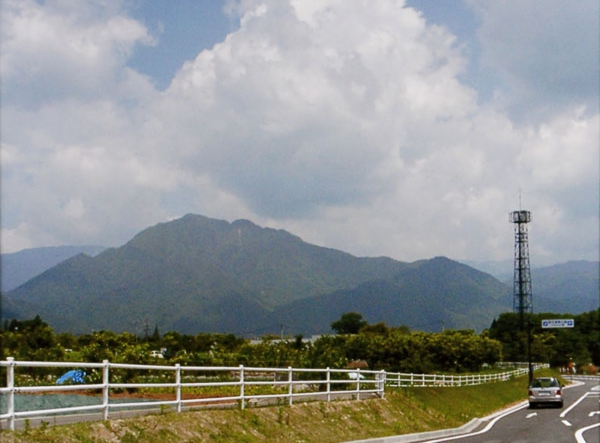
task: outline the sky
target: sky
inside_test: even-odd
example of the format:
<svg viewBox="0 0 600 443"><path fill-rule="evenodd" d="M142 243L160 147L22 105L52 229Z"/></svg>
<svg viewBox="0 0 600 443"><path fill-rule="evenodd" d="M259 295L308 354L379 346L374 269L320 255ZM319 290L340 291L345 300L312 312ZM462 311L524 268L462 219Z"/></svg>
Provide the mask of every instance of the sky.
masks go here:
<svg viewBox="0 0 600 443"><path fill-rule="evenodd" d="M308 242L362 256L387 256L404 262L443 256L456 260L511 261L514 253L514 227L508 213L520 209L532 211L528 232L532 266L599 258L599 71L599 4L597 0L502 0L493 2L480 0L179 0L175 2L132 0L4 0L1 4L1 251L7 253L42 246L79 245L121 246L144 228L192 213L229 221L246 218L261 226L287 230Z"/></svg>

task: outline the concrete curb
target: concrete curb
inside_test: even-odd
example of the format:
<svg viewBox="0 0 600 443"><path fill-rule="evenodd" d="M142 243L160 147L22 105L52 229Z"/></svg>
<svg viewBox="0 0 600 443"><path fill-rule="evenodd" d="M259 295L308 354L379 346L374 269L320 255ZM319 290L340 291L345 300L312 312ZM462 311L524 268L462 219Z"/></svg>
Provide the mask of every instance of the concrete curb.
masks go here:
<svg viewBox="0 0 600 443"><path fill-rule="evenodd" d="M481 419L475 418L466 424L460 427L451 429L442 430L394 436L352 441L346 443L407 443L438 438L454 436L470 432L478 427L481 423Z"/></svg>

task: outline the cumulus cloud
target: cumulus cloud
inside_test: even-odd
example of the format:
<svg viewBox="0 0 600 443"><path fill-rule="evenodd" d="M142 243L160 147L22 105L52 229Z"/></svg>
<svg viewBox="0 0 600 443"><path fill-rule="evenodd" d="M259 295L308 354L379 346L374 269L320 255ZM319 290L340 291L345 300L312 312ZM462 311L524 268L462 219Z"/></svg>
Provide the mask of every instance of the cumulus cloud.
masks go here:
<svg viewBox="0 0 600 443"><path fill-rule="evenodd" d="M33 0L7 0L3 6L2 27L3 46L2 51L2 74L4 86L4 100L24 106L39 106L44 103L75 97L79 99L93 99L116 87L121 79L128 76L122 69L136 44L151 44L153 40L141 24L125 16L118 15L120 2L93 2L51 1L41 4Z"/></svg>
<svg viewBox="0 0 600 443"><path fill-rule="evenodd" d="M439 26L428 25L421 14L397 0L367 1L245 0L229 4L228 12L239 19L239 28L220 43L184 63L164 91L156 91L150 80L126 65L136 45L153 43L144 25L130 18L123 3L115 1L96 6L103 13L92 14L87 6L63 8L64 3L9 2L4 20L9 21L6 85L13 97L3 104L3 247L74 243L118 245L146 226L190 212L226 219L249 218L264 225L288 229L309 241L361 255L388 255L405 261L441 255L459 259L496 259L512 257L512 230L506 214L517 207L520 187L542 243L531 249L551 262L596 257L597 250L598 200L598 115L589 105L589 93L553 94L553 88L528 84L527 68L515 69L506 49L493 47L503 9L481 5L483 52L507 73L507 82L553 103L552 112L527 121L517 120L504 104L519 101L512 95L517 88L502 89L505 101L481 104L477 92L459 81L469 64L452 34ZM55 92L41 75L17 78L36 54L44 54L35 69L50 71ZM34 23L46 39L28 37L26 22ZM60 67L51 66L50 59L61 60ZM544 70L553 63L545 59Z"/></svg>
<svg viewBox="0 0 600 443"><path fill-rule="evenodd" d="M428 28L414 11L398 7L398 2L387 3L388 8L333 2L326 8L309 8L304 2L299 10L282 2L247 4L243 8L240 29L211 51L205 51L178 73L167 92L170 99L189 103L190 117L203 124L200 140L186 148L197 161L197 167L208 170L218 183L243 196L262 215L302 214L321 205L363 202L395 184L388 179L382 180L376 172L398 150L403 161L415 162L435 146L412 142L411 122L423 128L437 120L458 116L474 109L474 94L456 82L455 76L463 64L452 48L452 37L436 29Z"/></svg>

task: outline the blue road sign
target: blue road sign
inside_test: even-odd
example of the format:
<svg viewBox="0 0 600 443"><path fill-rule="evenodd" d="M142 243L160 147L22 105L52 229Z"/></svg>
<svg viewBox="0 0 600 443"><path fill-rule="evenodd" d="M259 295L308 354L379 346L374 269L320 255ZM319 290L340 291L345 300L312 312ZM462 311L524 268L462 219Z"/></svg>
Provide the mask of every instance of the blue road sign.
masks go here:
<svg viewBox="0 0 600 443"><path fill-rule="evenodd" d="M542 328L573 328L574 326L574 319L546 319L542 320Z"/></svg>

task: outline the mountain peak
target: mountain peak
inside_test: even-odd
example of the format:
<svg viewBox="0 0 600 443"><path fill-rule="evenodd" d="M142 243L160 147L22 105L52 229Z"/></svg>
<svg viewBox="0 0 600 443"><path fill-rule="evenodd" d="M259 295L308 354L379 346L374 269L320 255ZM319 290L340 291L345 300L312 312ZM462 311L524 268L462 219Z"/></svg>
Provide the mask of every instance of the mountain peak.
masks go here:
<svg viewBox="0 0 600 443"><path fill-rule="evenodd" d="M31 318L37 314L59 331L79 333L103 329L140 333L141 326L147 322L165 331L174 330L183 333L197 333L201 331L241 333L253 330L276 332L282 322L295 327L295 334L328 332L330 324L346 311L359 311L371 322L385 321L392 326L401 325L417 328L444 320L447 327L478 329L489 326L492 319L510 307L510 288L489 275L444 257L437 257L408 264L385 258L359 258L341 251L312 245L286 231L262 227L242 218L231 223L189 213L181 218L147 228L121 247L109 249L94 257L81 256L57 266L7 294L6 300L18 318Z"/></svg>

